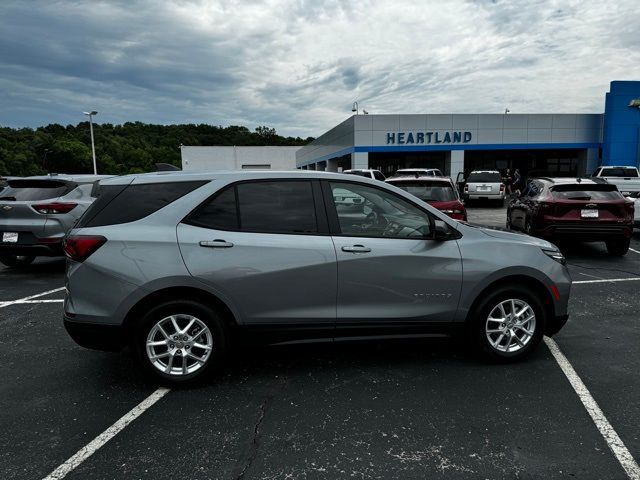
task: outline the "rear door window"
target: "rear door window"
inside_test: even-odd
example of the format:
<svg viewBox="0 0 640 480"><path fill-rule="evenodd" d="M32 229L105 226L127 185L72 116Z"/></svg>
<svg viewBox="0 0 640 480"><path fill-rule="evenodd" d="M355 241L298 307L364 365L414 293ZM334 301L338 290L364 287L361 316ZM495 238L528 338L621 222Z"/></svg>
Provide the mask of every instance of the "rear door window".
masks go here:
<svg viewBox="0 0 640 480"><path fill-rule="evenodd" d="M467 180L468 183L501 183L502 181L501 177L499 173L483 172L472 172L469 176Z"/></svg>
<svg viewBox="0 0 640 480"><path fill-rule="evenodd" d="M119 185L101 185L99 197L87 210L78 223L78 228L111 225L127 223L139 220L157 211L208 182L206 181L194 181L190 182L179 182Z"/></svg>
<svg viewBox="0 0 640 480"><path fill-rule="evenodd" d="M559 185L552 188L552 195L557 198L571 200L616 200L624 198L617 189L615 185L606 185L602 184L594 185L577 185Z"/></svg>
<svg viewBox="0 0 640 480"><path fill-rule="evenodd" d="M238 204L241 230L248 231L271 233L317 233L318 229L316 217L315 206L311 181L276 181L241 183L237 187Z"/></svg>
<svg viewBox="0 0 640 480"><path fill-rule="evenodd" d="M318 229L312 185L308 180L294 181L261 181L240 183L227 188L196 209L185 221L185 223L206 228L225 230L236 230L260 233L306 234L318 233Z"/></svg>
<svg viewBox="0 0 640 480"><path fill-rule="evenodd" d="M374 171L374 178L377 180L381 181L385 181L385 177L382 173L378 171Z"/></svg>
<svg viewBox="0 0 640 480"><path fill-rule="evenodd" d="M53 180L36 180L23 179L19 180L12 180L8 182L8 187L0 192L0 200L27 201L36 201L57 198L66 194L75 188L76 184Z"/></svg>

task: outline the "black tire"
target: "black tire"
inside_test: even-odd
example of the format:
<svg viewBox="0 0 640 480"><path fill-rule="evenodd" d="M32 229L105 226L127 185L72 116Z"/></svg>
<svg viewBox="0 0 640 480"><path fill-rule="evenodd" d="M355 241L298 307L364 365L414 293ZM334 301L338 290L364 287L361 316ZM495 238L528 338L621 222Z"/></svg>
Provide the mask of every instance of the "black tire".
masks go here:
<svg viewBox="0 0 640 480"><path fill-rule="evenodd" d="M518 361L525 358L535 350L543 337L547 320L547 313L540 299L528 288L516 286L507 286L490 293L483 298L471 313L469 325L470 340L475 351L495 361L506 362ZM490 342L486 331L488 317L501 302L514 299L526 302L532 309L535 315L535 325L530 339L519 350L510 352L497 350Z"/></svg>
<svg viewBox="0 0 640 480"><path fill-rule="evenodd" d="M35 260L36 256L26 256L8 255L0 256L0 263L10 268L23 268L28 266Z"/></svg>
<svg viewBox="0 0 640 480"><path fill-rule="evenodd" d="M135 327L133 338L133 348L146 375L161 384L169 386L184 386L198 383L208 378L221 369L228 350L229 335L223 318L213 309L194 300L185 299L169 301L154 307L143 317L139 325ZM205 362L195 372L184 374L170 374L159 370L152 362L147 353L147 339L154 326L162 320L174 315L189 315L195 317L207 326L211 334L212 348ZM173 361L188 361L181 355L176 355ZM179 318L179 326L183 326L188 320ZM189 347L185 346L179 350L186 353ZM173 345L176 351L179 344L176 341ZM170 337L175 333L166 331ZM203 354L204 350L199 350L198 355ZM192 352L198 349L194 346Z"/></svg>
<svg viewBox="0 0 640 480"><path fill-rule="evenodd" d="M630 245L630 238L623 238L621 239L606 241L607 250L610 255L617 256L624 256L628 252Z"/></svg>

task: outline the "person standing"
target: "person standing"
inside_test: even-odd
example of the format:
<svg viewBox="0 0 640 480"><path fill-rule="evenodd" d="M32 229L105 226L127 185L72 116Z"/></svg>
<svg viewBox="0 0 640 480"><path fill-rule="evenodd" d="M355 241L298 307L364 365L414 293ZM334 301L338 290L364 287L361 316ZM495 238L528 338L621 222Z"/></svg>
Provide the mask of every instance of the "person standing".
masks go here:
<svg viewBox="0 0 640 480"><path fill-rule="evenodd" d="M520 195L522 189L524 185L523 184L523 179L519 171L519 169L515 169L514 173L513 182L513 191L519 195Z"/></svg>
<svg viewBox="0 0 640 480"><path fill-rule="evenodd" d="M507 168L505 172L505 174L503 178L503 182L505 185L505 189L507 194L511 194L512 192L512 188L513 178L511 174L511 172L509 168Z"/></svg>

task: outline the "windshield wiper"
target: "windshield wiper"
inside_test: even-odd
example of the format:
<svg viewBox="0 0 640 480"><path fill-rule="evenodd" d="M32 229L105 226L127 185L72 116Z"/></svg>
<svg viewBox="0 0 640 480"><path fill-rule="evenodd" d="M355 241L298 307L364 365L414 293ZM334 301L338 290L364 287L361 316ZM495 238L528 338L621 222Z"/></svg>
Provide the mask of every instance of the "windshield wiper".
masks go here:
<svg viewBox="0 0 640 480"><path fill-rule="evenodd" d="M574 200L591 200L591 197L589 196L582 196L580 197L567 197L567 199Z"/></svg>

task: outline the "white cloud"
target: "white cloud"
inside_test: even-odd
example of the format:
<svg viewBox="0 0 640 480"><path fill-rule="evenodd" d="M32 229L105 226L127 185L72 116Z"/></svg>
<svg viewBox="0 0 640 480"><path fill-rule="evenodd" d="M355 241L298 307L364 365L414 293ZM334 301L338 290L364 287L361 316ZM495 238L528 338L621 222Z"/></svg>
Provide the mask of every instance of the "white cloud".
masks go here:
<svg viewBox="0 0 640 480"><path fill-rule="evenodd" d="M147 122L270 125L286 135L317 136L349 115L353 100L372 113L501 112L507 105L512 112L601 112L610 80L640 79L640 37L635 29L640 17L635 1L501 1L361 2L288 0L217 2L175 1L41 3L38 8L18 2L0 5L4 25L0 33L0 125L35 126L52 122L73 123L82 120L81 111L91 107L100 111L99 121L118 122L139 120Z"/></svg>

